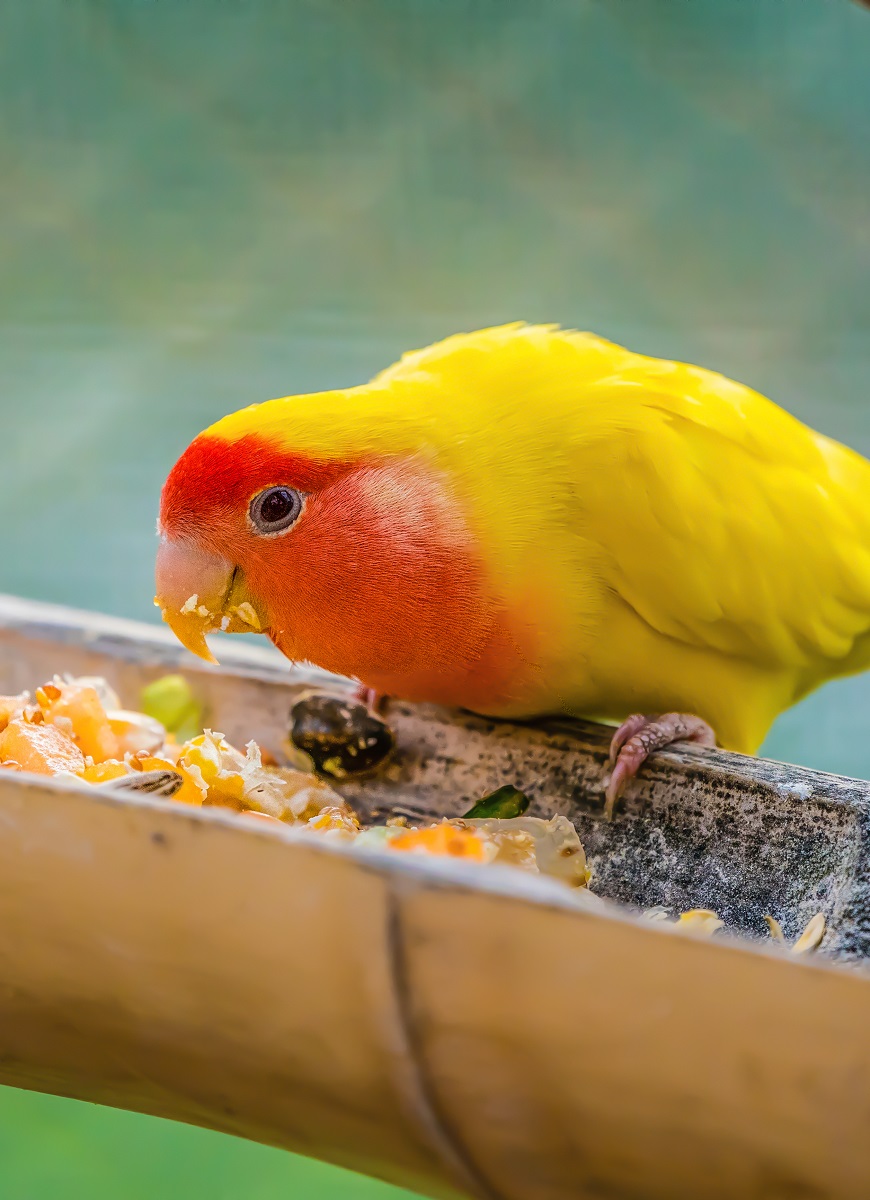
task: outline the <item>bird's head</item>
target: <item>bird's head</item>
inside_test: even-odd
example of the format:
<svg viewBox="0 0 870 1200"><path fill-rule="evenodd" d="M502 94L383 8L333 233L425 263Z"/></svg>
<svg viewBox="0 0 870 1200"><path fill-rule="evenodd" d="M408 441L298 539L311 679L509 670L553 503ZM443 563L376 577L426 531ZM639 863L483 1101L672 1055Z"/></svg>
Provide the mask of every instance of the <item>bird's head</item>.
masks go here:
<svg viewBox="0 0 870 1200"><path fill-rule="evenodd" d="M267 402L224 419L197 437L179 458L164 485L160 509L155 601L181 642L198 656L214 662L205 637L212 631L265 632L287 656L387 688L394 677L437 674L474 655L488 636L493 620L482 562L460 498L426 446L383 436L362 402L348 393L328 393Z"/></svg>

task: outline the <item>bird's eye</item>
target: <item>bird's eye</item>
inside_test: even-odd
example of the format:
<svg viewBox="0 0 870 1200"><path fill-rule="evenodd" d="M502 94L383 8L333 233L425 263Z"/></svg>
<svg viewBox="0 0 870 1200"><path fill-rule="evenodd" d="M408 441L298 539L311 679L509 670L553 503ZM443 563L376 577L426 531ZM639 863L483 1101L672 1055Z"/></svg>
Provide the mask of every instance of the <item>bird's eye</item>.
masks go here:
<svg viewBox="0 0 870 1200"><path fill-rule="evenodd" d="M280 533L291 527L302 511L302 496L294 489L282 486L267 488L253 498L249 507L249 517L255 531L263 536Z"/></svg>

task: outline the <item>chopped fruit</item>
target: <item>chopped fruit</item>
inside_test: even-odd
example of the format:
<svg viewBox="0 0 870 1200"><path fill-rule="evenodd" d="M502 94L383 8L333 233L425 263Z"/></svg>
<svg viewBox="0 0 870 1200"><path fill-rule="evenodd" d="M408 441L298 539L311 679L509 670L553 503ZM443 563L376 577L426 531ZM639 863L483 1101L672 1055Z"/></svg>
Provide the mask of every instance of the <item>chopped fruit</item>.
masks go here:
<svg viewBox="0 0 870 1200"><path fill-rule="evenodd" d="M22 770L42 775L54 775L60 773L82 773L85 769L85 760L81 750L68 735L54 725L27 721L24 717L11 720L0 735L0 759L15 761Z"/></svg>
<svg viewBox="0 0 870 1200"><path fill-rule="evenodd" d="M109 782L130 774L131 770L127 763L116 760L107 760L103 762L86 766L80 776L87 782L97 784Z"/></svg>
<svg viewBox="0 0 870 1200"><path fill-rule="evenodd" d="M16 696L0 696L0 731L6 728L9 722L16 714L21 712L24 706L27 704L29 697L26 692Z"/></svg>
<svg viewBox="0 0 870 1200"><path fill-rule="evenodd" d="M306 828L319 833L338 835L342 837L355 837L359 832L359 822L355 815L342 803L341 805L324 807L319 813L308 820Z"/></svg>
<svg viewBox="0 0 870 1200"><path fill-rule="evenodd" d="M349 814L350 810L343 800L324 783L305 773L283 769L271 769L263 766L259 749L253 742L249 743L244 754L230 745L222 735L206 730L203 734L185 743L177 757L177 768L188 773L206 792L204 803L242 810L255 809L284 820L308 820L330 805Z"/></svg>
<svg viewBox="0 0 870 1200"><path fill-rule="evenodd" d="M355 841L355 848L365 849L383 850L388 842L401 835L402 830L398 826L386 824L362 829Z"/></svg>
<svg viewBox="0 0 870 1200"><path fill-rule="evenodd" d="M199 729L203 711L183 675L169 675L156 680L142 691L143 713L121 709L119 698L104 680L98 678L56 679L36 690L34 705L26 695L0 700L0 714L8 723L0 765L11 770L37 770L44 774L73 771L87 783L99 786L114 783L126 788L138 774L182 780L171 800L195 806L222 806L257 819L278 820L311 834L374 848L390 847L400 852L442 855L479 863L496 862L559 878L573 887L588 884L589 874L582 845L572 824L563 815L547 820L522 816L529 799L512 785L503 787L474 804L466 818L446 819L421 828L410 827L406 816L386 817L386 824L362 830L355 811L323 780L305 770L279 766L274 757L251 741L241 752L220 733ZM352 749L362 758L361 730ZM189 608L198 612L198 598L190 597Z"/></svg>
<svg viewBox="0 0 870 1200"><path fill-rule="evenodd" d="M447 819L419 828L409 826L407 816L386 817L386 824L362 830L356 813L324 780L304 770L279 766L274 757L251 741L240 751L218 732L199 729L203 710L182 675L169 675L155 681L142 691L143 712L122 710L119 699L104 679L56 677L36 690L34 705L26 694L0 699L0 766L11 770L77 774L86 783L101 787L114 782L127 789L139 774L182 781L170 800L197 806L223 806L254 819L280 821L313 835L375 848L460 858L475 863L496 862L559 878L573 886L584 886L590 879L582 846L573 825L563 815L546 820L524 816L529 799L511 785L503 787L474 804L466 818ZM190 597L189 608L198 612L197 597ZM252 624L250 611L238 614ZM361 742L351 748L363 757Z"/></svg>
<svg viewBox="0 0 870 1200"><path fill-rule="evenodd" d="M54 684L62 688L64 682L74 684L78 686L86 686L91 687L96 691L101 703L106 711L121 709L120 699L114 689L110 686L105 678L98 676L82 676L74 678L68 677L63 680L55 677Z"/></svg>
<svg viewBox="0 0 870 1200"><path fill-rule="evenodd" d="M93 686L76 683L49 685L51 692L44 687L38 690L41 694L40 709L46 721L56 726L72 737L84 755L98 762L122 757L123 751L118 738L112 729L110 722L97 691Z"/></svg>
<svg viewBox="0 0 870 1200"><path fill-rule="evenodd" d="M184 747L178 744L172 734L168 734L162 748L162 755L174 763L176 763Z"/></svg>
<svg viewBox="0 0 870 1200"><path fill-rule="evenodd" d="M107 713L109 724L122 753L155 753L163 747L166 737L166 731L158 721L142 713L115 710Z"/></svg>
<svg viewBox="0 0 870 1200"><path fill-rule="evenodd" d="M38 705L43 709L47 709L51 703L59 699L62 693L60 688L52 683L48 683L36 689L35 696Z"/></svg>
<svg viewBox="0 0 870 1200"><path fill-rule="evenodd" d="M505 785L480 799L462 816L412 826L404 813L384 814L382 824L362 828L354 809L322 779L306 771L279 765L273 757L251 740L241 752L220 733L200 728L202 709L185 679L178 674L155 680L141 694L145 713L122 710L119 699L103 678L56 679L36 689L33 704L28 694L0 697L0 771L31 772L45 776L74 774L87 784L124 790L128 805L138 790L155 799L197 806L222 806L252 820L284 823L302 835L348 843L361 852L388 852L456 858L479 865L493 864L549 877L575 889L587 889L592 875L574 824L564 814L545 819L526 815L530 799L513 785ZM377 752L365 760L366 771L382 762L394 743L388 727L378 744L366 708L333 697L312 695L293 706L294 744L301 747L302 717L310 747L324 750L316 764L344 779L350 773L349 760L365 757L371 738ZM672 917L665 908L653 908L642 914L649 921L663 922L679 933L709 938L724 926L712 910L692 909ZM819 912L790 946L776 918L765 914L771 937L798 956L817 949L826 934L825 917ZM586 890L587 901L600 907L607 903ZM198 597L192 596L185 607L199 612ZM344 747L348 761L337 755Z"/></svg>
<svg viewBox="0 0 870 1200"><path fill-rule="evenodd" d="M187 742L178 758L177 767L186 770L194 778L201 781L207 796L206 802L240 809L244 807L245 779L243 773L246 763L246 758L229 745L222 736L209 730Z"/></svg>
<svg viewBox="0 0 870 1200"><path fill-rule="evenodd" d="M409 830L391 838L387 844L391 850L406 852L419 852L463 858L481 862L486 858L483 840L473 831L460 829L445 822L428 828Z"/></svg>
<svg viewBox="0 0 870 1200"><path fill-rule="evenodd" d="M179 741L185 741L202 733L202 709L186 679L180 673L161 677L148 685L142 691L141 700L143 712L156 720Z"/></svg>

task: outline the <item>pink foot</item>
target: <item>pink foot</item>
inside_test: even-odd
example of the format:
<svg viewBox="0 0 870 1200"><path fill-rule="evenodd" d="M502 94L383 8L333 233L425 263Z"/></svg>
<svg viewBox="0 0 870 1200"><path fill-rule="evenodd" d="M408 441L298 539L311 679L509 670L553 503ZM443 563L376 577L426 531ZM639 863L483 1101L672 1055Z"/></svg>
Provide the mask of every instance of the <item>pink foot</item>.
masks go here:
<svg viewBox="0 0 870 1200"><path fill-rule="evenodd" d="M689 714L667 713L658 715L635 714L627 718L617 730L611 742L609 758L611 772L606 782L606 800L605 813L608 819L612 816L614 805L622 794L628 782L635 777L640 767L653 752L678 742L689 742L715 748L716 739L712 728L700 718Z"/></svg>

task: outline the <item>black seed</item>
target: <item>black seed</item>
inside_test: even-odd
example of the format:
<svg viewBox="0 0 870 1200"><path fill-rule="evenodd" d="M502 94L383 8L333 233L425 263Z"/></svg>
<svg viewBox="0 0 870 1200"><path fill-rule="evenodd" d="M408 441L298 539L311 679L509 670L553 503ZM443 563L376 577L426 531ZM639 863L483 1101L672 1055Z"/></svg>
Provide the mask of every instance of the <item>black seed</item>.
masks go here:
<svg viewBox="0 0 870 1200"><path fill-rule="evenodd" d="M335 779L364 774L376 768L388 757L395 745L393 734L384 721L374 715L362 704L353 704L333 696L320 694L307 697L292 707L290 736L294 745L310 756L316 771Z"/></svg>

